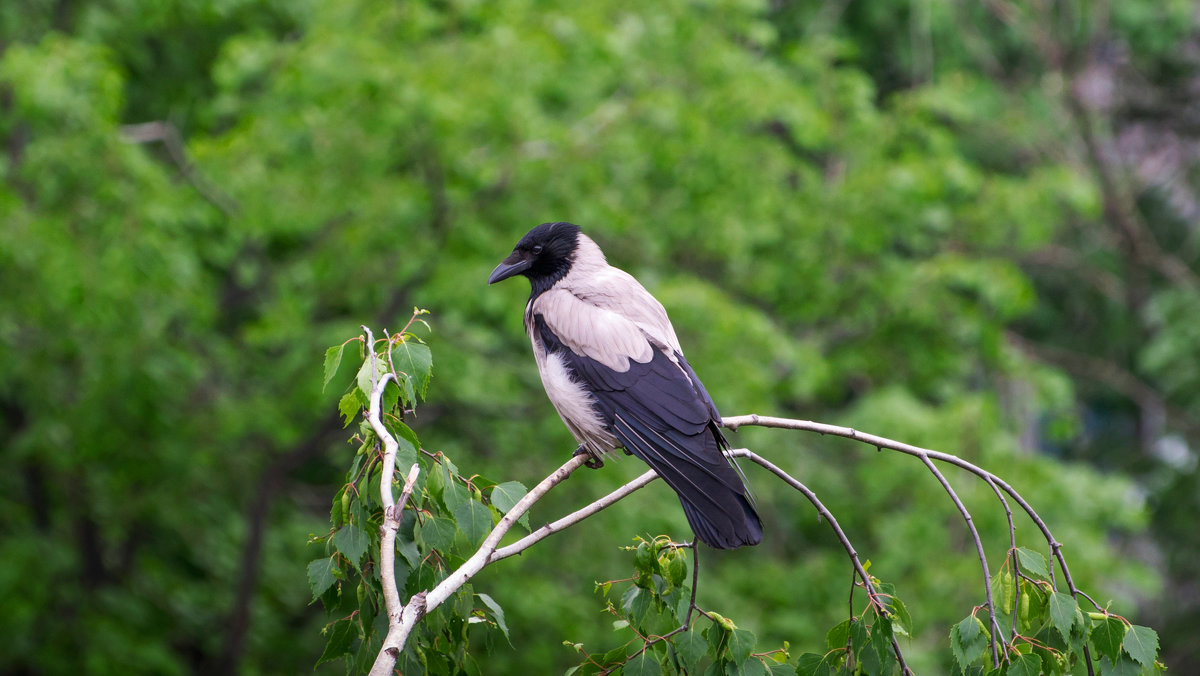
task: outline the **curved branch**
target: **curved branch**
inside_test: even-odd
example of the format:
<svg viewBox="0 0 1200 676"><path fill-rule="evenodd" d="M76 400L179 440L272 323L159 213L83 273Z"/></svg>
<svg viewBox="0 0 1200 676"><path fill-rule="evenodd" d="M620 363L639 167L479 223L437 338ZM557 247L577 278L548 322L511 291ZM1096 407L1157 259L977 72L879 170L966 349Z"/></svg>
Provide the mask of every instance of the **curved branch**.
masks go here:
<svg viewBox="0 0 1200 676"><path fill-rule="evenodd" d="M1011 559L1014 576L1022 575L1019 567L1017 549L1015 528L1012 511L1002 492L991 479L985 477L984 479L1001 503L1005 512L1009 531L1010 548L1007 557ZM1013 613L1011 619L1011 635L1015 638L1018 634L1018 615ZM1019 607L1021 593L1019 584L1015 585L1014 607ZM1053 566L1049 566L1052 588L1054 584ZM1007 658L1007 651L1004 656Z"/></svg>
<svg viewBox="0 0 1200 676"><path fill-rule="evenodd" d="M1057 542L1043 520L1015 489L996 475L956 456L900 442L881 436L865 433L851 428L795 419L764 416L752 414L723 418L723 425L732 430L745 425L810 431L823 435L837 436L861 442L881 449L885 448L921 458L927 458L954 465L966 470L997 486L1017 503L1038 528L1047 542L1053 555L1064 575L1064 580L1071 595L1077 598L1082 594L1074 583L1061 550L1062 544Z"/></svg>
<svg viewBox="0 0 1200 676"><path fill-rule="evenodd" d="M935 466L928 456L922 456L921 460L934 475L955 504L963 517L973 539L981 565L989 617L993 635L989 642L992 649L994 667L998 669L1000 665L1000 656L997 641L1003 638L996 616L995 607L990 581L991 577L985 551L979 534L972 517L966 507L943 474Z"/></svg>
<svg viewBox="0 0 1200 676"><path fill-rule="evenodd" d="M400 609L398 592L393 599L384 585L389 619L389 633L370 673L380 676L390 674L416 623L426 614L446 601L468 581L489 564L520 553L544 539L593 515L633 493L659 477L655 472L649 471L590 504L555 521L544 525L516 542L501 548L499 543L515 523L532 505L586 462L587 455L573 457L544 479L505 514L471 557L433 589L416 594ZM945 462L969 471L987 482L1004 506L1008 519L1015 563L1015 530L1006 494L1017 502L1045 537L1072 596L1091 599L1075 587L1061 549L1043 520L1015 489L994 474L956 456L829 424L752 414L725 418L722 424L732 430L746 425L792 429L842 437L921 458L960 509L976 543L986 579L990 577L980 538L965 507L933 461ZM389 527L392 517L398 526L400 511L408 497L417 476L418 466L411 468L398 508L392 501L391 482L397 444L380 421L378 409L383 389L395 375L388 373L374 385L368 419L385 446L381 497L385 506L385 521L381 546L381 567L385 582L391 577L394 590L394 545L395 527ZM830 525L849 556L858 578L862 579L871 605L884 615L890 614L862 565L855 549L833 515L806 486L766 459L746 449L734 449L727 452L730 457L745 457L768 470L805 496ZM997 624L990 584L985 584L994 633L999 637L1003 635ZM904 674L912 674L894 636L891 645ZM993 640L993 660L998 662L997 645Z"/></svg>
<svg viewBox="0 0 1200 676"><path fill-rule="evenodd" d="M732 457L744 457L767 469L806 497L814 506L822 517L828 522L850 557L853 567L863 582L868 595L869 602L885 615L890 613L878 599L878 595L859 559L857 552L831 512L823 504L812 490L766 459L746 449L732 449L726 453ZM902 669L901 676L906 676L913 673L906 664L897 641L893 635L892 640L893 650Z"/></svg>

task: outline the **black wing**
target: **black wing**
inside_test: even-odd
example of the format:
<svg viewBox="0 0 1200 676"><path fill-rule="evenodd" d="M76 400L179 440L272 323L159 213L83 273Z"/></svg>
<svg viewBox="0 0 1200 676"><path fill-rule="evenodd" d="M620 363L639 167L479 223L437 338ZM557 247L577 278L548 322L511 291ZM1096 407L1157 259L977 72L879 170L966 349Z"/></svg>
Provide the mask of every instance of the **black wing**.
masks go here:
<svg viewBox="0 0 1200 676"><path fill-rule="evenodd" d="M629 370L621 372L586 356L576 354L555 335L540 315L534 314L534 326L547 352L560 355L576 381L584 385L594 398L594 405L611 431L629 451L650 465L678 495L691 527L700 540L715 548L732 548L760 543L762 535L760 519L748 499L743 482L722 451L727 445L718 428L719 417L711 399L681 353L675 352L676 364L663 351L655 349L651 360L643 364L629 359Z"/></svg>

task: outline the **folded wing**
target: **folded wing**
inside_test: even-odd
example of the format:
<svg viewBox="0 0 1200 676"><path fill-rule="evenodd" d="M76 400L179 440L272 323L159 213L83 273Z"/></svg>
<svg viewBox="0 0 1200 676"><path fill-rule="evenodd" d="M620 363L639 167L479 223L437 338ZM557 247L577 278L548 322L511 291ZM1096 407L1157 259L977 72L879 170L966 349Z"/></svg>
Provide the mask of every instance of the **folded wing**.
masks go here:
<svg viewBox="0 0 1200 676"><path fill-rule="evenodd" d="M635 287L590 294L567 288L552 289L539 296L530 307L530 328L545 351L560 356L576 381L584 385L607 426L625 448L649 464L679 496L690 525L701 540L716 548L732 548L761 541L761 524L737 472L721 452L726 443L717 426L719 418L711 399L678 348L678 342L662 307L644 289L629 277Z"/></svg>

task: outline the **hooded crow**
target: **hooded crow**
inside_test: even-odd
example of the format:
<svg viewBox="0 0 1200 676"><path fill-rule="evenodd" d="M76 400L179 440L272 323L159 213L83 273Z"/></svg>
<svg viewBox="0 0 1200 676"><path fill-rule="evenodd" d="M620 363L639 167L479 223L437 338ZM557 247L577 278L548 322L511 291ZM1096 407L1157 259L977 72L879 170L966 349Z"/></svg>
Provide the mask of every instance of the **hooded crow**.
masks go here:
<svg viewBox="0 0 1200 676"><path fill-rule="evenodd" d="M489 284L522 274L532 283L524 319L546 394L594 467L605 453L622 448L649 464L678 495L695 536L713 548L728 549L760 543L763 528L738 472L721 451L729 446L719 430L721 418L709 394L687 362L663 306L629 274L608 264L600 248L573 223L545 223L530 230L489 277Z"/></svg>

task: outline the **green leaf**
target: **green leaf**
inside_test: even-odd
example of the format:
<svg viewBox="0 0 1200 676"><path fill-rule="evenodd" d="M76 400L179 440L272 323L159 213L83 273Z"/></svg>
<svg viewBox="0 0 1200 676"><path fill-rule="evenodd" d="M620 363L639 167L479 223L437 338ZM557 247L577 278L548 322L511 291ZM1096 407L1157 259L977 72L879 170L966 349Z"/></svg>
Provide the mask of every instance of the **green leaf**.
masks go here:
<svg viewBox="0 0 1200 676"><path fill-rule="evenodd" d="M406 340L393 348L392 359L396 369L407 375L414 386L416 392L423 400L426 395L431 374L432 362L432 356L429 347L414 340ZM410 405L416 402L408 401Z"/></svg>
<svg viewBox="0 0 1200 676"><path fill-rule="evenodd" d="M1099 622L1093 627L1090 633L1090 641L1100 655L1107 657L1115 663L1120 655L1123 641L1126 631L1126 626L1120 619L1110 616Z"/></svg>
<svg viewBox="0 0 1200 676"><path fill-rule="evenodd" d="M492 503L497 509L506 514L509 511L516 505L518 501L526 495L528 491L524 485L516 481L509 481L495 486L492 490L490 497Z"/></svg>
<svg viewBox="0 0 1200 676"><path fill-rule="evenodd" d="M390 380L385 386L381 395L380 409L381 414L385 414L395 408L400 398L401 392L395 381Z"/></svg>
<svg viewBox="0 0 1200 676"><path fill-rule="evenodd" d="M399 398L402 398L406 406L414 408L417 397L412 378L405 374L399 374L398 381L402 386L402 391Z"/></svg>
<svg viewBox="0 0 1200 676"><path fill-rule="evenodd" d="M497 508L501 513L506 514L515 506L518 501L526 495L528 491L524 485L515 481L510 481L495 486L492 490L490 496L491 504ZM518 521L525 529L530 531L528 511Z"/></svg>
<svg viewBox="0 0 1200 676"><path fill-rule="evenodd" d="M368 673L381 647L382 638L378 632L363 642L354 650L354 668L358 674ZM397 663L398 667L402 668L405 663L404 656L412 651L410 647L409 649L402 653L400 658ZM349 663L347 666L349 671Z"/></svg>
<svg viewBox="0 0 1200 676"><path fill-rule="evenodd" d="M601 665L611 665L623 663L626 657L626 646L619 646L611 650L606 653L598 660Z"/></svg>
<svg viewBox="0 0 1200 676"><path fill-rule="evenodd" d="M649 651L644 651L629 660L625 665L622 672L626 676L658 676L661 672L661 666L656 656L652 655Z"/></svg>
<svg viewBox="0 0 1200 676"><path fill-rule="evenodd" d="M411 640L401 653L397 661L395 670L402 674L420 674L425 671L413 642ZM366 668L359 673L367 673L372 663L367 661Z"/></svg>
<svg viewBox="0 0 1200 676"><path fill-rule="evenodd" d="M913 625L913 620L903 601L898 597L893 596L891 600L890 607L893 614L892 621L892 627L894 632L900 636L907 637L912 635Z"/></svg>
<svg viewBox="0 0 1200 676"><path fill-rule="evenodd" d="M1040 657L1042 661L1042 673L1048 676L1058 676L1063 673L1065 660L1064 653L1049 649L1040 645L1034 645L1032 652Z"/></svg>
<svg viewBox="0 0 1200 676"><path fill-rule="evenodd" d="M344 343L338 346L331 347L326 350L324 362L324 374L322 392L335 375L341 363L343 352L347 343Z"/></svg>
<svg viewBox="0 0 1200 676"><path fill-rule="evenodd" d="M440 463L435 463L430 467L426 473L425 488L430 496L439 501L443 501L443 495L445 488L448 472L444 470Z"/></svg>
<svg viewBox="0 0 1200 676"><path fill-rule="evenodd" d="M1077 601L1070 595L1055 591L1051 595L1049 601L1051 623L1063 638L1064 642L1070 643L1071 629L1074 623L1078 606Z"/></svg>
<svg viewBox="0 0 1200 676"><path fill-rule="evenodd" d="M728 644L727 638L729 631L723 627L720 621L714 621L705 631L709 646L708 654L715 659L719 659L723 658Z"/></svg>
<svg viewBox="0 0 1200 676"><path fill-rule="evenodd" d="M397 551L408 565L411 568L415 568L418 564L420 560L420 553L415 541L396 537Z"/></svg>
<svg viewBox="0 0 1200 676"><path fill-rule="evenodd" d="M881 666L881 672L890 672L889 666L896 659L891 643L893 637L891 624L891 620L881 616L877 616L871 628L870 634L871 644L876 652Z"/></svg>
<svg viewBox="0 0 1200 676"><path fill-rule="evenodd" d="M313 595L312 600L314 601L333 585L336 580L334 573L335 566L332 558L321 558L310 562L307 567L307 573L310 585Z"/></svg>
<svg viewBox="0 0 1200 676"><path fill-rule="evenodd" d="M1028 576L1044 580L1049 580L1049 574L1045 558L1041 553L1025 548L1018 548L1016 551L1019 564L1022 571Z"/></svg>
<svg viewBox="0 0 1200 676"><path fill-rule="evenodd" d="M407 474L413 465L418 463L418 453L416 447L406 439L396 435L392 425L388 424L389 429L393 432L393 436L397 439L398 447L395 463L396 473L394 477L402 485L407 478ZM396 498L398 499L399 495L397 491Z"/></svg>
<svg viewBox="0 0 1200 676"><path fill-rule="evenodd" d="M347 496L346 487L343 487L335 496L332 502L330 514L330 521L332 526L337 527L341 525L349 515L347 509L343 509L343 498Z"/></svg>
<svg viewBox="0 0 1200 676"><path fill-rule="evenodd" d="M651 544L644 541L639 543L635 552L634 563L635 568L638 572L648 574L653 574L658 572L658 561L652 550Z"/></svg>
<svg viewBox="0 0 1200 676"><path fill-rule="evenodd" d="M467 500L451 510L460 530L464 533L472 546L476 546L490 531L492 527L492 520L490 511L480 502L473 500ZM447 489L447 494L451 493Z"/></svg>
<svg viewBox="0 0 1200 676"><path fill-rule="evenodd" d="M355 624L347 619L336 621L328 633L329 637L325 648L316 665L339 658L349 652L352 643L357 634Z"/></svg>
<svg viewBox="0 0 1200 676"><path fill-rule="evenodd" d="M685 671L692 671L704 656L707 649L707 642L694 627L680 634L674 639L673 644L680 659L681 665Z"/></svg>
<svg viewBox="0 0 1200 676"><path fill-rule="evenodd" d="M343 428L348 427L350 423L354 421L364 407L364 400L361 394L356 388L342 396L338 404L338 409L344 420Z"/></svg>
<svg viewBox="0 0 1200 676"><path fill-rule="evenodd" d="M1135 661L1146 667L1152 667L1156 660L1159 646L1157 633L1153 629L1137 625L1133 625L1128 628L1122 643L1124 649Z"/></svg>
<svg viewBox="0 0 1200 676"><path fill-rule="evenodd" d="M471 501L470 495L466 487L456 478L452 476L447 475L443 477L443 501L446 507L451 513L455 513L463 504ZM437 471L447 472L445 465L441 465Z"/></svg>
<svg viewBox="0 0 1200 676"><path fill-rule="evenodd" d="M826 641L826 647L831 650L845 648L849 641L851 619L846 619L836 625L827 632Z"/></svg>
<svg viewBox="0 0 1200 676"><path fill-rule="evenodd" d="M754 633L748 630L737 628L732 631L730 636L729 643L730 657L735 663L740 663L748 659L756 643L756 637Z"/></svg>
<svg viewBox="0 0 1200 676"><path fill-rule="evenodd" d="M864 674L891 674L890 665L885 667L884 663L880 658L878 652L870 642L868 634L868 641L863 650L855 650L854 655L859 671Z"/></svg>
<svg viewBox="0 0 1200 676"><path fill-rule="evenodd" d="M834 650L825 654L807 653L800 655L796 671L797 676L830 676L841 659L841 651Z"/></svg>
<svg viewBox="0 0 1200 676"><path fill-rule="evenodd" d="M857 656L869 645L869 638L865 624L860 618L854 618L850 626L850 640L852 653Z"/></svg>
<svg viewBox="0 0 1200 676"><path fill-rule="evenodd" d="M981 621L973 615L969 615L957 624L953 626L950 633L952 650L959 665L964 671L972 664L981 658L987 646L988 638L986 629Z"/></svg>
<svg viewBox="0 0 1200 676"><path fill-rule="evenodd" d="M666 577L671 584L676 587L681 587L686 580L688 567L686 557L682 551L678 551L671 555L665 570Z"/></svg>
<svg viewBox="0 0 1200 676"><path fill-rule="evenodd" d="M1007 673L1008 676L1038 676L1042 671L1042 660L1038 655L1032 654L1022 654L1013 658L1008 668Z"/></svg>
<svg viewBox="0 0 1200 676"><path fill-rule="evenodd" d="M332 539L334 547L344 556L348 559L355 568L359 569L361 560L367 549L369 542L367 534L361 529L354 525L348 524L337 531Z"/></svg>
<svg viewBox="0 0 1200 676"><path fill-rule="evenodd" d="M506 625L503 609L490 595L483 593L476 594L488 609L505 637L511 645L511 639L509 635L509 631Z"/></svg>
<svg viewBox="0 0 1200 676"><path fill-rule="evenodd" d="M644 590L635 586L630 589L638 589L640 593L633 595L628 606L629 619L637 624L641 627L653 602L653 593L648 590Z"/></svg>
<svg viewBox="0 0 1200 676"><path fill-rule="evenodd" d="M1011 615L1014 609L1016 590L1016 579L1006 567L994 576L991 582L993 600L1000 612Z"/></svg>
<svg viewBox="0 0 1200 676"><path fill-rule="evenodd" d="M365 359L356 376L357 389L365 396L369 407L370 396L373 388L388 371L386 360L379 358L375 353L369 353Z"/></svg>
<svg viewBox="0 0 1200 676"><path fill-rule="evenodd" d="M1101 660L1100 676L1139 676L1145 672L1141 666L1128 656L1123 655L1113 663L1107 659Z"/></svg>
<svg viewBox="0 0 1200 676"><path fill-rule="evenodd" d="M453 543L455 534L458 529L453 520L443 517L432 517L426 519L419 527L417 534L418 541L424 543L428 548L437 550L444 553L448 551Z"/></svg>
<svg viewBox="0 0 1200 676"><path fill-rule="evenodd" d="M397 439L399 447L397 466L402 468L405 473L412 463L416 462L416 453L420 445L419 439L415 433L408 425L399 420L389 421L389 429L393 432ZM400 455L410 451L413 455L413 459L404 466L399 465Z"/></svg>
<svg viewBox="0 0 1200 676"><path fill-rule="evenodd" d="M725 676L770 676L771 673L767 667L758 657L749 657L741 661L734 661L726 664L725 672Z"/></svg>
<svg viewBox="0 0 1200 676"><path fill-rule="evenodd" d="M466 618L470 616L475 608L474 603L475 595L472 584L465 584L454 593L453 614L460 618Z"/></svg>

